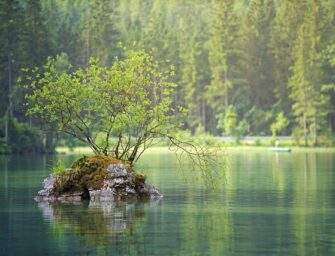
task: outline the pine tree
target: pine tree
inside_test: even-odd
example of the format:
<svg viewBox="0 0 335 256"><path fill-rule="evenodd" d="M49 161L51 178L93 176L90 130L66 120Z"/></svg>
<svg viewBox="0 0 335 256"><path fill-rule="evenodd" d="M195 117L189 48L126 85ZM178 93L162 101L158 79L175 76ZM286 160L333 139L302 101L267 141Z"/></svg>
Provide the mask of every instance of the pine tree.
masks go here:
<svg viewBox="0 0 335 256"><path fill-rule="evenodd" d="M207 60L206 52L204 52L204 45L205 41L202 37L206 36L198 31L204 31L199 20L201 16L195 14L201 10L201 5L192 5L186 1L183 6L182 10L183 15L180 19L179 24L179 49L180 69L176 71L180 74L180 80L179 82L183 96L186 108L190 111L187 120L188 127L193 130L200 125L206 129L207 119L207 109L205 93L205 85L208 84L209 80L206 73L209 70L204 70L208 65L208 63L203 63Z"/></svg>
<svg viewBox="0 0 335 256"><path fill-rule="evenodd" d="M14 107L13 96L15 89L15 83L19 68L20 62L20 54L23 53L19 51L20 37L22 33L22 8L19 1L5 0L0 0L0 42L1 46L0 51L0 88L1 92L0 97L0 118L4 118L5 122L5 129L4 134L6 142L8 141L10 131L8 127L10 121L14 116Z"/></svg>
<svg viewBox="0 0 335 256"><path fill-rule="evenodd" d="M91 50L90 55L96 57L100 60L103 65L110 65L113 61L115 56L118 56L119 50L117 46L119 38L118 31L116 30L115 19L115 11L116 7L113 1L105 0L95 0L91 2L90 11L90 30Z"/></svg>
<svg viewBox="0 0 335 256"><path fill-rule="evenodd" d="M23 61L22 66L27 67L34 67L42 65L46 60L50 50L49 43L49 38L47 34L47 30L45 26L45 21L42 15L42 9L40 1L32 0L27 0L26 5L24 9L24 32L21 39L23 43L22 49L23 55Z"/></svg>
<svg viewBox="0 0 335 256"><path fill-rule="evenodd" d="M303 132L304 140L304 144L308 145L308 134L310 133L314 145L318 144L318 130L320 130L325 122L325 119L328 114L328 112L330 101L329 96L323 93L321 82L321 72L317 60L320 35L319 36L318 20L320 3L316 0L311 0L305 4L305 15L298 30L295 42L294 64L292 67L292 75L289 81L289 85L291 89L290 97L293 102L292 108L297 121Z"/></svg>
<svg viewBox="0 0 335 256"><path fill-rule="evenodd" d="M217 0L213 0L211 3L212 21L210 25L210 35L208 43L209 53L209 60L211 72L211 82L207 89L207 95L209 104L217 113L226 110L229 104L229 92L233 86L233 74L234 62L238 51L237 46L238 29L237 18L234 8L234 0L223 1Z"/></svg>
<svg viewBox="0 0 335 256"><path fill-rule="evenodd" d="M275 13L274 4L274 0L251 0L248 7L243 26L244 48L243 57L245 61L244 66L244 70L249 89L250 100L252 105L264 109L268 109L275 103L273 90L274 80L274 73L273 69L274 63L274 58L270 46L270 31L273 21Z"/></svg>
<svg viewBox="0 0 335 256"><path fill-rule="evenodd" d="M274 56L275 63L274 66L274 92L276 100L279 104L280 110L286 113L290 113L292 103L289 97L288 79L291 75L291 71L290 67L293 65L294 39L295 41L298 23L301 18L301 13L297 10L301 10L301 2L297 1L280 1L276 12L276 16L271 31L271 45Z"/></svg>

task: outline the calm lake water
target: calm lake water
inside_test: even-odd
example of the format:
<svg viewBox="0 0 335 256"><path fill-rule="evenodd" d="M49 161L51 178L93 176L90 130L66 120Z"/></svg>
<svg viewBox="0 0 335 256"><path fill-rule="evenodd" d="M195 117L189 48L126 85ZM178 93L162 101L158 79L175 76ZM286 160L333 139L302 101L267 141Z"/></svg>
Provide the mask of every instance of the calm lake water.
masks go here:
<svg viewBox="0 0 335 256"><path fill-rule="evenodd" d="M157 202L146 203L142 202L132 203L59 204L53 205L36 203L33 198L41 187L41 182L49 173L49 168L55 159L60 158L69 165L79 155L41 156L0 156L0 255L335 255L335 150L295 150L291 153L270 153L263 148L255 149L245 148L228 150L230 160L223 191L215 192L203 187L202 182L185 184L185 179L178 170L178 163L173 154L162 151L152 151L145 155L140 163L140 168L149 175L148 183L157 186L164 195L163 199Z"/></svg>

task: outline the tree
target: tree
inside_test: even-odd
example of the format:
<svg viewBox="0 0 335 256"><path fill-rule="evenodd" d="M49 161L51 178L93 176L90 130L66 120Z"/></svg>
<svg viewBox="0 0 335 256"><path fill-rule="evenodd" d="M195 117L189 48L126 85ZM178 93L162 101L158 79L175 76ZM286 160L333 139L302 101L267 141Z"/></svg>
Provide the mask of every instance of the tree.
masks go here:
<svg viewBox="0 0 335 256"><path fill-rule="evenodd" d="M202 119L201 110L202 106L201 102L201 98L202 94L196 93L200 91L197 87L198 74L196 64L196 58L197 46L195 36L193 32L190 28L191 25L192 15L185 15L180 21L179 28L181 31L179 49L179 56L181 64L179 72L180 74L180 83L182 87L182 92L185 104L189 112L188 124L191 129L200 125L206 127Z"/></svg>
<svg viewBox="0 0 335 256"><path fill-rule="evenodd" d="M271 124L272 137L274 141L276 139L277 133L281 132L284 129L288 126L289 122L284 115L284 114L285 113L281 112L276 116L276 120L275 122Z"/></svg>
<svg viewBox="0 0 335 256"><path fill-rule="evenodd" d="M245 16L243 27L244 46L244 53L243 57L244 61L244 70L249 88L250 98L252 105L258 108L268 109L274 102L273 91L274 77L273 72L274 58L270 46L270 29L274 16L274 0L251 0L248 7L248 11Z"/></svg>
<svg viewBox="0 0 335 256"><path fill-rule="evenodd" d="M96 154L110 155L131 163L135 161L140 146L147 147L156 135L172 132L173 128L170 124L173 116L169 115L171 98L162 96L171 94L174 84L167 82L168 74L158 73L156 65L148 54L131 52L128 58L123 61L118 61L109 69L99 66L95 60L91 59L88 69L79 69L71 73L59 73L50 58L42 77L32 82L33 93L27 96L31 103L28 113L36 116L49 123L55 123L58 129L73 136L89 145ZM96 141L97 132L104 132L105 140L100 144ZM112 147L111 142L111 136L116 136L117 140Z"/></svg>
<svg viewBox="0 0 335 256"><path fill-rule="evenodd" d="M116 61L111 68L100 67L95 60L91 58L89 66L85 69L78 69L72 72L59 73L50 58L42 74L38 73L31 81L30 87L34 89L33 93L27 95L29 107L28 114L39 118L42 122L55 125L58 130L69 134L88 145L95 154L111 156L133 165L146 149L156 144L159 139L167 139L174 150L184 152L194 164L202 171L210 173L212 177L219 167L211 150L196 146L192 143L182 141L177 135L180 125L174 121L178 111L172 107L172 100L171 95L176 85L168 81L174 70L167 70L163 72L158 71L158 64L154 62L152 56L144 52L128 51L125 59ZM97 139L101 136L105 137L101 142Z"/></svg>
<svg viewBox="0 0 335 256"><path fill-rule="evenodd" d="M22 31L22 21L23 11L19 1L2 0L0 3L0 45L1 43L0 52L0 87L1 91L0 98L0 118L4 118L5 124L5 128L4 137L7 144L11 143L9 140L10 136L9 122L14 116L14 102L13 97L15 90L15 80L19 69L18 64L20 61L20 56L24 53L20 49Z"/></svg>
<svg viewBox="0 0 335 256"><path fill-rule="evenodd" d="M211 82L209 86L207 86L207 95L209 103L216 112L226 111L230 102L229 101L229 92L233 87L232 77L234 61L234 57L236 57L237 51L236 42L238 34L237 33L237 17L234 8L234 0L223 1L217 0L213 0L211 4L212 8L213 20L210 28L210 35L208 43L209 53L209 58L211 73Z"/></svg>
<svg viewBox="0 0 335 256"><path fill-rule="evenodd" d="M116 56L119 51L117 47L118 41L118 33L115 28L115 4L113 1L103 0L94 0L85 5L84 15L83 16L81 36L84 56L82 62L87 64L90 57L95 57L99 59L103 65L109 65L114 61L113 56Z"/></svg>
<svg viewBox="0 0 335 256"><path fill-rule="evenodd" d="M292 108L299 126L303 132L304 140L304 144L307 145L309 133L311 135L313 144L317 145L318 132L322 127L328 114L330 102L330 96L324 91L321 82L322 73L318 63L318 50L320 43L319 38L320 38L318 25L319 11L320 4L315 0L305 3L306 13L298 30L295 42L294 61L292 68L292 75L289 80L289 86L291 90L290 97L293 102Z"/></svg>
<svg viewBox="0 0 335 256"><path fill-rule="evenodd" d="M224 114L219 116L218 128L223 128L224 132L225 135L234 136L236 135L237 121L237 116L235 108L233 105L229 105L226 112Z"/></svg>
<svg viewBox="0 0 335 256"><path fill-rule="evenodd" d="M24 24L22 29L24 30L22 37L23 44L24 44L22 53L24 60L21 66L29 67L33 67L42 65L45 60L52 50L49 46L49 38L47 34L47 29L45 25L44 17L42 15L42 10L41 1L31 0L27 0L26 5L24 11Z"/></svg>
<svg viewBox="0 0 335 256"><path fill-rule="evenodd" d="M302 1L280 1L276 13L271 31L271 46L275 60L274 69L274 92L276 99L280 106L280 110L286 113L290 112L292 103L289 97L290 91L288 87L288 81L292 71L290 67L293 65L293 59L294 45L293 43L296 37L297 26L299 26L299 21L301 18L301 13L303 10L302 5Z"/></svg>
<svg viewBox="0 0 335 256"><path fill-rule="evenodd" d="M207 68L203 68L209 66L208 61L207 51L204 50L204 45L207 39L207 34L202 32L207 30L205 25L202 21L202 17L208 14L202 10L204 10L203 2L199 1L194 2L185 1L182 6L182 15L179 20L178 29L180 34L178 35L179 47L179 52L180 67L177 71L180 75L179 83L182 88L181 92L183 95L185 105L189 112L186 122L190 128L194 131L199 125L203 127L207 130L208 117L205 93L205 85L209 83L209 73Z"/></svg>

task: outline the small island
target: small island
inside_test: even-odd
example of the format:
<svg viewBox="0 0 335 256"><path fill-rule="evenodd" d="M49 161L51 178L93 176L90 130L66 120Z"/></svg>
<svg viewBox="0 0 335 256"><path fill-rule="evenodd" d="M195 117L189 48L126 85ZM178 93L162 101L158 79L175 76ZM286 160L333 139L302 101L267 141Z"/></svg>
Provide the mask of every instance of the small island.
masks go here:
<svg viewBox="0 0 335 256"><path fill-rule="evenodd" d="M134 171L130 165L126 164L121 161L111 157L103 156L93 156L89 157L83 157L73 163L70 169L61 172L52 174L43 181L44 188L39 191L35 200L39 202L47 201L50 202L62 201L73 202L85 200L96 201L108 201L131 200L141 199L148 200L156 200L162 197L159 191L154 187L150 186L145 183L146 177Z"/></svg>

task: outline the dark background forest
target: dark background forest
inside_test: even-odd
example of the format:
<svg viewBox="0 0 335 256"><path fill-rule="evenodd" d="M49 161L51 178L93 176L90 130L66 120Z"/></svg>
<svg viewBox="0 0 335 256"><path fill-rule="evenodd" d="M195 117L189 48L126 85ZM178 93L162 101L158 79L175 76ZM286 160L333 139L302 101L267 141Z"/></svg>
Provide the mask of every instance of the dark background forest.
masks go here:
<svg viewBox="0 0 335 256"><path fill-rule="evenodd" d="M253 135L288 135L303 145L332 145L335 126L335 1L331 0L132 0L0 0L0 152L53 151L59 137L52 129L43 133L39 131L40 124L25 115L24 92L17 79L22 76L22 70L43 66L49 56L60 55L64 63L70 63L75 67L86 67L90 57L97 57L103 65L110 66L117 56L122 59L124 48L152 50L156 60L163 60L160 65L174 65L175 71L174 82L178 85L174 98L174 105L186 107L190 111L183 121L184 127L193 133L206 132L215 136L224 135L236 136Z"/></svg>

